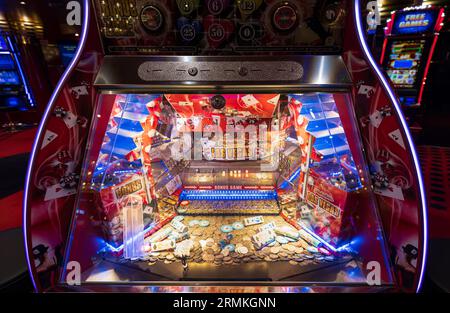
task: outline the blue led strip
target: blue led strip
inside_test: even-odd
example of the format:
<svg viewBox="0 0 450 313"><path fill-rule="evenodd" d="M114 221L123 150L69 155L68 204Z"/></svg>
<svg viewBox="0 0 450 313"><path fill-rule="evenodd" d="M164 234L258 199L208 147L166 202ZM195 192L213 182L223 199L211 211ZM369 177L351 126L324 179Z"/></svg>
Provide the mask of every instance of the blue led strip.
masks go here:
<svg viewBox="0 0 450 313"><path fill-rule="evenodd" d="M43 137L45 131L45 127L48 119L51 114L51 110L55 104L57 96L60 94L67 79L70 74L74 69L80 58L86 42L90 14L89 5L89 0L84 0L84 14L82 26L82 31L79 44L74 57L60 79L52 95L51 96L40 123L38 127L36 138L33 144L28 165L24 189L23 214L23 220L24 218L23 226L24 242L28 268L33 286L36 291L38 291L37 284L34 273L35 269L31 262L33 256L29 248L32 244L28 235L27 205L29 200L28 198L29 188L32 182L31 176L35 159L40 148L41 140Z"/></svg>
<svg viewBox="0 0 450 313"><path fill-rule="evenodd" d="M33 107L35 106L32 95L29 89L27 81L25 76L20 62L19 53L15 50L14 45L13 45L9 36L6 36L11 52L12 53L16 63L19 70L19 74L20 74L23 86L24 86L26 95L31 106Z"/></svg>
<svg viewBox="0 0 450 313"><path fill-rule="evenodd" d="M401 125L405 133L409 145L416 170L417 178L419 186L419 192L420 192L423 220L423 244L422 265L420 269L419 280L416 292L420 291L423 282L425 266L426 266L426 257L428 249L428 233L427 210L425 191L419 160L413 143L412 137L409 131L406 121L394 92L372 56L365 40L363 26L361 19L360 0L355 0L354 13L358 37L359 42L367 59L381 81L384 88L388 94L400 119Z"/></svg>

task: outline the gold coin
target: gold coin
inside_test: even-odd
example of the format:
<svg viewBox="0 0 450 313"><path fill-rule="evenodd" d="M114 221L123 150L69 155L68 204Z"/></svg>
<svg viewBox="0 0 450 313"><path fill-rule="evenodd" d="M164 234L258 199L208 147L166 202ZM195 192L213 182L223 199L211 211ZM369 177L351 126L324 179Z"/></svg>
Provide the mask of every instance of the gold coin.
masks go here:
<svg viewBox="0 0 450 313"><path fill-rule="evenodd" d="M295 249L295 253L298 254L299 254L303 253L304 249L300 247L298 247Z"/></svg>
<svg viewBox="0 0 450 313"><path fill-rule="evenodd" d="M273 254L277 254L281 251L280 247L272 247L271 249L270 247L270 252Z"/></svg>
<svg viewBox="0 0 450 313"><path fill-rule="evenodd" d="M168 254L166 257L166 259L171 260L175 259L175 256L172 254Z"/></svg>
<svg viewBox="0 0 450 313"><path fill-rule="evenodd" d="M288 244L290 245L286 245L288 246L286 247L288 251L293 252L296 250L296 247L292 245Z"/></svg>

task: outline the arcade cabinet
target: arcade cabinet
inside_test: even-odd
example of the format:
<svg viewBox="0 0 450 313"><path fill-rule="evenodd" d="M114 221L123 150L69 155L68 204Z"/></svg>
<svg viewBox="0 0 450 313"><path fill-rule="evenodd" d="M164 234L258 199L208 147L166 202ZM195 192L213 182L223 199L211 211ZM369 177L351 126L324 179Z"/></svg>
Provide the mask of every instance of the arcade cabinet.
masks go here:
<svg viewBox="0 0 450 313"><path fill-rule="evenodd" d="M418 161L400 106L367 47L361 1L228 0L190 1L85 1L80 46L49 103L34 146L27 177L24 204L24 231L29 269L37 291L218 292L224 291L283 292L318 292L419 291L422 282L427 245L426 206Z"/></svg>

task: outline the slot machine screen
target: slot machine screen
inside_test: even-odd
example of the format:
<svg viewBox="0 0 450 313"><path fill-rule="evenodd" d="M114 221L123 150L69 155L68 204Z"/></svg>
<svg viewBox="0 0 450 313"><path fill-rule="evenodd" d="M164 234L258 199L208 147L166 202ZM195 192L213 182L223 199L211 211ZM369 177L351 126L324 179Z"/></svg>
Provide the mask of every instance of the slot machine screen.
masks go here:
<svg viewBox="0 0 450 313"><path fill-rule="evenodd" d="M60 57L63 65L66 67L68 66L75 54L77 47L77 45L75 44L59 44L58 46L60 54Z"/></svg>
<svg viewBox="0 0 450 313"><path fill-rule="evenodd" d="M417 41L395 41L392 43L391 50L387 63L387 73L395 87L406 88L413 88L416 84L425 45L425 40L421 40Z"/></svg>

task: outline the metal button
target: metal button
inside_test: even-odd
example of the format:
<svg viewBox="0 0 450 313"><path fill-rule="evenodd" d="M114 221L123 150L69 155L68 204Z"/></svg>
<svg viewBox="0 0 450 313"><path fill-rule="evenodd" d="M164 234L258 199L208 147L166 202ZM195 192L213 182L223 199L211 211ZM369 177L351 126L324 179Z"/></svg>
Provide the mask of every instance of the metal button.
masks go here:
<svg viewBox="0 0 450 313"><path fill-rule="evenodd" d="M188 70L188 74L192 76L196 76L198 73L198 69L195 67L190 68Z"/></svg>

